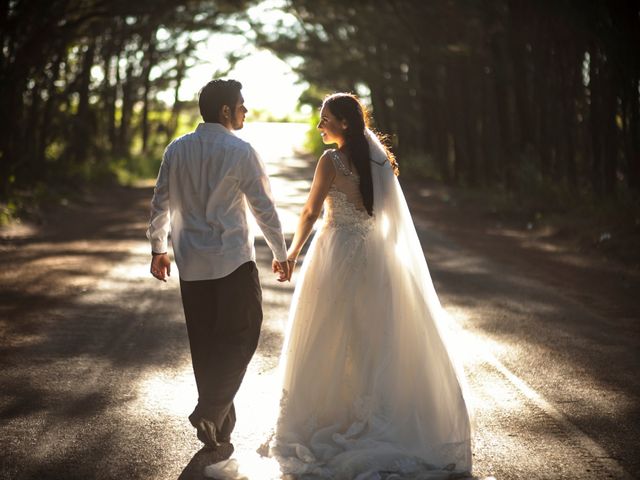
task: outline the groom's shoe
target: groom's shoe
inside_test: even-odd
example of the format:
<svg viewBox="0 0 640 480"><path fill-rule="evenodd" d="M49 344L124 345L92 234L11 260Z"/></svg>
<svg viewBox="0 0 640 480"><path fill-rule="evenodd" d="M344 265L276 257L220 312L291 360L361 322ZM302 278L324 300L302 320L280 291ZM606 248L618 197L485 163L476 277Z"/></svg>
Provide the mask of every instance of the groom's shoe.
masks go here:
<svg viewBox="0 0 640 480"><path fill-rule="evenodd" d="M229 459L232 455L234 451L234 445L230 442L220 442L218 447L213 448L207 445L204 445L199 452L201 455L206 456L207 459L211 464L223 461Z"/></svg>
<svg viewBox="0 0 640 480"><path fill-rule="evenodd" d="M220 442L219 446L213 450L214 454L217 459L217 462L229 459L232 455L234 451L234 446L231 442L228 441L224 442Z"/></svg>
<svg viewBox="0 0 640 480"><path fill-rule="evenodd" d="M229 436L222 437L218 438L216 430L215 424L205 419L201 419L197 424L197 438L204 443L203 452L206 451L211 456L212 464L230 458L234 451L234 447L230 440Z"/></svg>
<svg viewBox="0 0 640 480"><path fill-rule="evenodd" d="M203 446L193 457L180 476L178 480L190 480L202 478L202 471L208 466L229 459L233 451L233 445L229 444L230 448L227 446L225 451L221 451L215 450L207 446Z"/></svg>

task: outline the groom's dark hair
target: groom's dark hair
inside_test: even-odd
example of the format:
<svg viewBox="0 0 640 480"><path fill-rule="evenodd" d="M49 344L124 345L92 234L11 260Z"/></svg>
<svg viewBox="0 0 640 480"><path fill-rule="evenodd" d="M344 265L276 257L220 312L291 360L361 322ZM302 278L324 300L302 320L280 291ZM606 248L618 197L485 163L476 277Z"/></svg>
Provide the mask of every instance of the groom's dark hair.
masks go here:
<svg viewBox="0 0 640 480"><path fill-rule="evenodd" d="M235 80L229 79L216 79L207 83L199 92L199 109L204 121L208 123L220 123L219 115L223 106L227 104L233 113L242 87L241 83Z"/></svg>

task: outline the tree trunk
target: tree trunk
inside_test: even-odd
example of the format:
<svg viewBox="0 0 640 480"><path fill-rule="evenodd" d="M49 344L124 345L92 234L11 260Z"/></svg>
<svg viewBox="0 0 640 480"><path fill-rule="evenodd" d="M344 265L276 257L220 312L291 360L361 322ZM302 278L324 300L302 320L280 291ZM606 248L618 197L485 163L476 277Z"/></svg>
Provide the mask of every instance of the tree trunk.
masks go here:
<svg viewBox="0 0 640 480"><path fill-rule="evenodd" d="M149 33L147 40L147 50L145 56L143 75L144 88L143 95L143 106L141 122L142 148L142 152L146 153L148 149L149 125L148 117L149 113L149 98L151 87L150 73L152 68L155 64L155 29Z"/></svg>
<svg viewBox="0 0 640 480"><path fill-rule="evenodd" d="M7 43L7 38L9 35L8 21L9 11L9 6L12 0L0 0L0 47L4 53L0 57L0 72L4 72L7 66L10 56L8 55L9 51L9 47L5 52L5 47L8 47Z"/></svg>
<svg viewBox="0 0 640 480"><path fill-rule="evenodd" d="M640 193L640 97L638 90L640 87L640 75L638 75L629 82L628 91L629 107L627 161L628 163L628 187Z"/></svg>
<svg viewBox="0 0 640 480"><path fill-rule="evenodd" d="M481 115L479 130L483 162L480 169L484 184L494 184L499 176L497 173L495 154L495 148L497 144L495 137L496 123L493 108L495 106L493 82L490 69L488 65L481 79Z"/></svg>
<svg viewBox="0 0 640 480"><path fill-rule="evenodd" d="M517 125L516 141L518 150L524 150L532 141L532 118L529 111L527 90L528 86L528 76L526 66L529 55L525 43L524 30L530 20L530 10L522 0L509 0L509 20L507 29L509 49L509 57L514 70L514 80L513 85L516 111L518 120Z"/></svg>
<svg viewBox="0 0 640 480"><path fill-rule="evenodd" d="M604 176L603 179L604 195L611 196L615 194L616 179L618 163L618 156L619 152L617 138L617 127L616 123L617 103L617 98L615 88L615 79L611 70L614 67L607 62L604 66L606 72L606 76L602 85L602 92L603 93L601 126L603 137L603 153L604 157L603 172Z"/></svg>
<svg viewBox="0 0 640 480"><path fill-rule="evenodd" d="M576 43L573 43L571 49L565 53L564 60L564 69L565 73L562 96L560 105L562 112L562 122L564 126L565 133L563 137L564 143L564 150L565 164L564 175L568 186L575 190L578 185L577 158L576 157L576 141L575 134L577 129L576 120L576 113L577 98L581 91L581 81L580 77L581 63L581 58L580 51Z"/></svg>
<svg viewBox="0 0 640 480"><path fill-rule="evenodd" d="M91 76L91 70L94 62L95 46L95 41L92 41L87 47L84 53L82 63L82 68L80 75L78 92L79 98L77 113L74 120L75 128L74 127L75 134L73 139L74 145L74 163L81 164L85 163L88 149L93 132L91 123L89 107L89 91Z"/></svg>
<svg viewBox="0 0 640 480"><path fill-rule="evenodd" d="M461 114L463 117L464 133L468 163L467 164L467 175L469 186L478 186L478 145L477 128L478 110L477 105L478 101L477 96L478 87L477 83L479 74L477 64L470 59L466 59L463 68L464 73L462 79L463 93L462 97L467 108L466 112L463 110Z"/></svg>
<svg viewBox="0 0 640 480"><path fill-rule="evenodd" d="M117 154L120 150L118 131L117 114L117 103L119 94L121 90L121 79L119 63L122 47L118 46L115 50L116 53L109 59L109 64L114 73L114 84L110 85L110 80L105 86L107 90L107 128L109 143L111 147L111 152Z"/></svg>
<svg viewBox="0 0 640 480"><path fill-rule="evenodd" d="M133 111L134 101L134 87L135 79L133 76L133 64L130 58L129 61L125 78L122 84L122 102L121 121L119 127L118 155L129 157L130 149L131 134L130 129Z"/></svg>
<svg viewBox="0 0 640 480"><path fill-rule="evenodd" d="M46 157L46 149L50 142L51 122L58 98L56 83L59 77L60 66L65 54L62 52L56 56L52 63L52 67L46 88L48 93L48 97L43 110L42 118L42 122L39 128L41 132L39 138L37 149L37 163L40 168L44 168Z"/></svg>
<svg viewBox="0 0 640 480"><path fill-rule="evenodd" d="M443 181L447 184L451 183L452 179L452 173L449 167L449 139L448 118L447 111L449 107L447 104L446 87L448 79L448 73L446 67L442 65L434 65L435 73L435 84L434 86L435 98L433 114L434 120L434 127L436 139L436 160L438 164Z"/></svg>
<svg viewBox="0 0 640 480"><path fill-rule="evenodd" d="M167 142L172 140L178 127L179 117L182 108L182 104L179 98L179 91L186 72L186 68L183 56L179 56L177 62L174 93L174 100L168 127L166 130L167 132Z"/></svg>
<svg viewBox="0 0 640 480"><path fill-rule="evenodd" d="M599 195L603 195L603 185L602 181L603 169L602 162L603 147L601 127L602 109L602 96L601 92L602 88L600 53L596 47L592 46L591 51L589 75L590 81L590 110L589 114L590 124L590 136L592 140L592 154L591 177L592 188L593 192Z"/></svg>
<svg viewBox="0 0 640 480"><path fill-rule="evenodd" d="M500 36L494 35L492 42L494 83L497 111L497 119L500 144L497 149L498 161L500 172L504 179L507 189L512 189L514 185L514 165L513 167L514 156L512 122L509 105L509 93L510 83L509 81L507 57L505 51L504 39Z"/></svg>

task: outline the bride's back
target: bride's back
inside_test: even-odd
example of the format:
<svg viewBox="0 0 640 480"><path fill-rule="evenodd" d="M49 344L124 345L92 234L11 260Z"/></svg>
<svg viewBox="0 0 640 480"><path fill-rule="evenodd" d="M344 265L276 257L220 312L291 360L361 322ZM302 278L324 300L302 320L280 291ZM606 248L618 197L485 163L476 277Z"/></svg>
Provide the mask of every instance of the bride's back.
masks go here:
<svg viewBox="0 0 640 480"><path fill-rule="evenodd" d="M360 190L360 178L357 172L354 168L350 168L349 163L347 158L336 149L327 151L330 157L336 170L336 174L326 199L327 210L325 213L327 220L340 225L358 223L371 219L365 208Z"/></svg>

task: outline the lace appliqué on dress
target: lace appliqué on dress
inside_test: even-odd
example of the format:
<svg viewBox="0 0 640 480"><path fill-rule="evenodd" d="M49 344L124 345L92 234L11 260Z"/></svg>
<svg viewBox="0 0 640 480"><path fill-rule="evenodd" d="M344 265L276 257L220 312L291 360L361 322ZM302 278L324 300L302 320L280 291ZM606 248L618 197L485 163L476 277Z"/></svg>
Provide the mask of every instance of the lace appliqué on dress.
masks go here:
<svg viewBox="0 0 640 480"><path fill-rule="evenodd" d="M373 229L374 219L364 210L359 190L359 177L356 172L351 171L344 163L336 150L331 150L330 155L338 174L343 178L337 178L330 188L325 203L324 227L339 229L363 238Z"/></svg>
<svg viewBox="0 0 640 480"><path fill-rule="evenodd" d="M340 156L336 150L333 150L329 153L332 157L333 163L337 170L345 176L352 176L353 172L345 165Z"/></svg>
<svg viewBox="0 0 640 480"><path fill-rule="evenodd" d="M373 217L369 216L366 211L359 210L349 201L346 194L340 191L332 185L329 191L326 202L327 206L324 218L324 226L330 228L335 228L347 231L364 238L373 228L374 224Z"/></svg>

